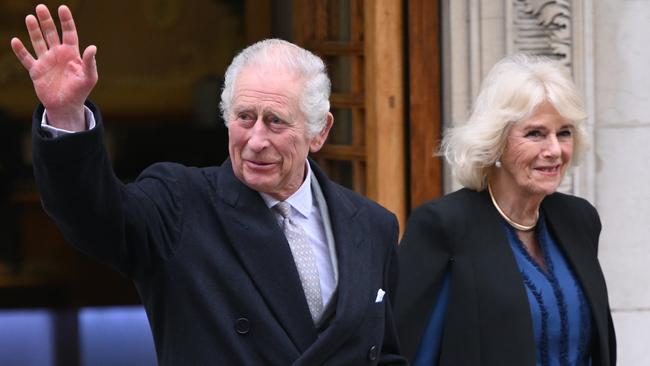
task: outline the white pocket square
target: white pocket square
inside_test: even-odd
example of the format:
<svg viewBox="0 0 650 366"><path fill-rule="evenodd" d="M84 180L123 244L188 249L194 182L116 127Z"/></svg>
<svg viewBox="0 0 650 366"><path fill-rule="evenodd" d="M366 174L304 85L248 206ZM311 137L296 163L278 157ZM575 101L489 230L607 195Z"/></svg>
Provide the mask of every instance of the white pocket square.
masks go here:
<svg viewBox="0 0 650 366"><path fill-rule="evenodd" d="M385 294L385 292L384 290L380 288L377 293L375 301L375 303L379 303L382 302Z"/></svg>

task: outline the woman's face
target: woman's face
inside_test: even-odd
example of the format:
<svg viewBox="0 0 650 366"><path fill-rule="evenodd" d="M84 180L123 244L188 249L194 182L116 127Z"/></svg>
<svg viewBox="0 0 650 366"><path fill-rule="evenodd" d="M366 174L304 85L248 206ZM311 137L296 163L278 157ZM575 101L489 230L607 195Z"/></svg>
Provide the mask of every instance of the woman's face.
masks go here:
<svg viewBox="0 0 650 366"><path fill-rule="evenodd" d="M501 157L502 167L494 170L496 176L495 182L507 191L527 197L534 196L544 196L555 192L560 184L572 157L574 144L574 127L572 123L561 116L550 103L546 102L539 106L530 118L514 124L509 132L504 150Z"/></svg>

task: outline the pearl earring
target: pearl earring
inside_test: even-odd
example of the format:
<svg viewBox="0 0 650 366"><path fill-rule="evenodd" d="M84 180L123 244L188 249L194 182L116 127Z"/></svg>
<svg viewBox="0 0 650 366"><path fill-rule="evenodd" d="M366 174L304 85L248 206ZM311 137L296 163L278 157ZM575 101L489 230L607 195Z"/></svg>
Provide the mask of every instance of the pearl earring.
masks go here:
<svg viewBox="0 0 650 366"><path fill-rule="evenodd" d="M501 168L502 164L503 163L499 160L501 159L497 159L495 163L495 167L497 168Z"/></svg>

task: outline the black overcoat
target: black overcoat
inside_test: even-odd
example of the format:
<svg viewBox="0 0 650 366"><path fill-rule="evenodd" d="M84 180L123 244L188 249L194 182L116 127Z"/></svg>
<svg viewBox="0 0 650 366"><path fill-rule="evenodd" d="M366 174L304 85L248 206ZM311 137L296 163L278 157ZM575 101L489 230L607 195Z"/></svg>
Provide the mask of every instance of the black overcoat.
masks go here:
<svg viewBox="0 0 650 366"><path fill-rule="evenodd" d="M450 271L450 297L445 317L439 364L443 366L535 366L535 347L529 303L521 276L503 227L503 221L494 207L487 191L478 192L465 188L422 205L415 210L409 219L399 250L400 276L395 312L397 326L403 353L410 359L414 357L446 272ZM598 242L601 225L596 209L584 199L556 192L542 200L541 209L550 230L582 287L591 309L594 335L592 343L593 366L614 366L616 357L615 335L611 318L605 281L597 257Z"/></svg>
<svg viewBox="0 0 650 366"><path fill-rule="evenodd" d="M134 281L148 315L160 365L322 365L403 364L397 344L390 303L396 278L396 244L398 232L395 216L380 206L330 181L314 163L310 162L328 206L337 255L339 277L334 312L324 330L319 333L312 322L288 244L275 218L260 196L236 178L228 161L219 167L192 168L170 163L156 164L146 169L133 184L124 184L115 177L104 145L101 116L95 105L88 103L97 121L97 127L90 131L49 139L40 127L42 106L35 112L33 124L35 174L44 207L74 247L107 264ZM382 301L376 302L379 288L387 293Z"/></svg>

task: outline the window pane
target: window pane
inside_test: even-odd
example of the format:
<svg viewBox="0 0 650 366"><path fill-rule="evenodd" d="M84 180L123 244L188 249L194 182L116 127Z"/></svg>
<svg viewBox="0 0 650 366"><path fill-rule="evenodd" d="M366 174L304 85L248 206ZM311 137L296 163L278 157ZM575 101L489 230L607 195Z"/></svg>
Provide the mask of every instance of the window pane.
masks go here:
<svg viewBox="0 0 650 366"><path fill-rule="evenodd" d="M351 161L343 160L328 160L328 170L327 174L331 179L345 187L350 189L354 189L353 180L353 169Z"/></svg>
<svg viewBox="0 0 650 366"><path fill-rule="evenodd" d="M327 8L328 28L327 32L329 40L336 41L350 41L350 0L331 0L327 2Z"/></svg>
<svg viewBox="0 0 650 366"><path fill-rule="evenodd" d="M350 109L346 108L333 108L331 111L334 117L334 123L327 140L328 144L339 145L351 145L353 140L352 113Z"/></svg>
<svg viewBox="0 0 650 366"><path fill-rule="evenodd" d="M325 58L329 75L332 83L332 93L350 93L352 90L352 56L331 56Z"/></svg>

